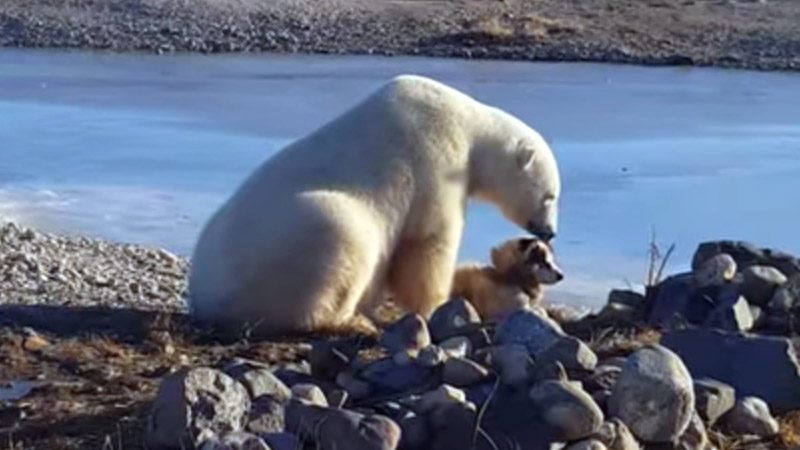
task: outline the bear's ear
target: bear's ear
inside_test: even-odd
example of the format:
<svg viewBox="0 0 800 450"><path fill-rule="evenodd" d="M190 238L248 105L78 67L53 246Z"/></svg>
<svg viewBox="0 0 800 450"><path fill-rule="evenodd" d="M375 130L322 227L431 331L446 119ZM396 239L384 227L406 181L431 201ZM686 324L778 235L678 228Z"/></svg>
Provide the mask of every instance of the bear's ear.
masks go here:
<svg viewBox="0 0 800 450"><path fill-rule="evenodd" d="M521 170L526 170L530 169L533 165L537 157L537 153L532 147L520 145L517 151L517 161L519 166Z"/></svg>

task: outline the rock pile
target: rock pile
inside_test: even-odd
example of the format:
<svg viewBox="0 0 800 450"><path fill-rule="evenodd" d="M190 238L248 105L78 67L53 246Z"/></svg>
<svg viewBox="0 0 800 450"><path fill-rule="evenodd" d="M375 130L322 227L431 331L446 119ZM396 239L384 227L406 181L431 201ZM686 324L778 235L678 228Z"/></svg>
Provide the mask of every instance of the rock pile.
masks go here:
<svg viewBox="0 0 800 450"><path fill-rule="evenodd" d="M676 351L660 344L644 345L627 356L602 359L586 343L568 333L542 309L518 309L498 325L485 324L467 301L454 298L440 307L429 320L410 313L383 329L378 348L361 349L356 338L320 339L311 345L308 370L273 370L254 361L239 361L214 367L185 368L164 379L150 421L150 448L255 449L289 450L305 448L368 450L418 449L422 450L511 449L532 450L557 448L626 450L644 448L712 449L709 428L724 429L731 434L769 436L778 431L766 400L746 392L737 400L738 388L707 376L697 379Z"/></svg>

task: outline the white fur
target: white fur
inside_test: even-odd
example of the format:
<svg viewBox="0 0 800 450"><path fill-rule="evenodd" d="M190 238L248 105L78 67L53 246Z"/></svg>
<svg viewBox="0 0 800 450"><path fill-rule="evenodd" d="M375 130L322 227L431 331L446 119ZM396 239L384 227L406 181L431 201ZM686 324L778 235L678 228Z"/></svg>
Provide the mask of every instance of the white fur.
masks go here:
<svg viewBox="0 0 800 450"><path fill-rule="evenodd" d="M555 234L557 201L561 187L554 155L541 136L511 115L478 102L456 90L424 77L398 76L368 98L323 127L292 144L260 166L206 224L196 244L190 277L190 307L199 318L213 321L258 322L270 331L294 331L347 326L358 312L368 312L387 294L406 309L426 315L448 298L462 229L466 197L470 196L494 203L505 217L529 231Z"/></svg>

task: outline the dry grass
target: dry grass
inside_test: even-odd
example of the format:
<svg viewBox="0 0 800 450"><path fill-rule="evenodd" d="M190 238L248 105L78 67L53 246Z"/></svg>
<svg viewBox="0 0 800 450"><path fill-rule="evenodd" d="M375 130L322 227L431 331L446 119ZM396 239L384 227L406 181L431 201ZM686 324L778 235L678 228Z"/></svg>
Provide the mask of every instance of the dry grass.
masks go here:
<svg viewBox="0 0 800 450"><path fill-rule="evenodd" d="M795 449L800 448L800 411L794 411L783 415L779 418L780 430L779 438L781 443L788 448L792 448Z"/></svg>

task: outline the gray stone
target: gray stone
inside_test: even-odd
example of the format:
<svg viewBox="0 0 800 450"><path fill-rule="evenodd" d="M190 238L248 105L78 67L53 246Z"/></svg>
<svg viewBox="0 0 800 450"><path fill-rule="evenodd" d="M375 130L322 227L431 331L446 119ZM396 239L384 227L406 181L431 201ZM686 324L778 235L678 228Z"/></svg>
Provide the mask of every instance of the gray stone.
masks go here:
<svg viewBox="0 0 800 450"><path fill-rule="evenodd" d="M640 440L647 442L667 442L674 441L687 429L695 404L692 379L687 369L679 357L671 351L659 345L649 345L638 350L630 355L614 388L608 406L610 414L621 419Z"/></svg>
<svg viewBox="0 0 800 450"><path fill-rule="evenodd" d="M330 340L315 340L312 345L312 349L309 355L310 370L311 374L318 378L333 380L341 372L347 370L351 363L355 358L357 354L357 347L348 342L342 342Z"/></svg>
<svg viewBox="0 0 800 450"><path fill-rule="evenodd" d="M760 265L756 265L747 268L742 272L743 276L742 292L749 302L761 306L767 306L772 298L776 290L787 281L787 277L780 271L773 267Z"/></svg>
<svg viewBox="0 0 800 450"><path fill-rule="evenodd" d="M612 418L602 424L598 431L593 434L592 438L601 442L610 450L639 450L641 447L627 426L620 419Z"/></svg>
<svg viewBox="0 0 800 450"><path fill-rule="evenodd" d="M437 367L444 363L447 357L447 355L443 349L437 345L432 344L423 348L418 352L416 360L421 367L430 368Z"/></svg>
<svg viewBox="0 0 800 450"><path fill-rule="evenodd" d="M433 340L437 343L454 336L461 335L474 330L480 325L481 319L474 307L466 300L462 298L456 298L448 301L435 310L428 322L429 331Z"/></svg>
<svg viewBox="0 0 800 450"><path fill-rule="evenodd" d="M291 387L292 398L302 400L314 405L328 407L327 397L321 388L313 384L307 383L297 384Z"/></svg>
<svg viewBox="0 0 800 450"><path fill-rule="evenodd" d="M608 450L605 444L597 440L593 439L589 439L577 442L567 445L563 450Z"/></svg>
<svg viewBox="0 0 800 450"><path fill-rule="evenodd" d="M747 336L706 329L686 329L669 332L662 336L661 343L678 354L695 377L705 377L715 379L728 384L734 388L738 396L755 396L764 399L774 411L780 413L800 408L800 369L794 347L789 340L777 337L755 336Z"/></svg>
<svg viewBox="0 0 800 450"><path fill-rule="evenodd" d="M777 421L773 417L767 404L762 400L756 397L744 397L738 401L734 407L723 417L722 421L725 427L731 434L738 435L752 435L762 437L772 436L779 432L779 426Z"/></svg>
<svg viewBox="0 0 800 450"><path fill-rule="evenodd" d="M719 418L730 410L734 406L736 398L735 391L730 385L708 378L699 378L694 380L695 402L696 410L702 419L712 426Z"/></svg>
<svg viewBox="0 0 800 450"><path fill-rule="evenodd" d="M408 349L419 349L431 344L431 341L426 321L423 317L417 314L408 314L384 329L379 342L391 353L397 352Z"/></svg>
<svg viewBox="0 0 800 450"><path fill-rule="evenodd" d="M611 390L619 378L622 371L621 367L617 366L604 364L596 367L594 371L585 381L586 387L589 392L592 392L604 390Z"/></svg>
<svg viewBox="0 0 800 450"><path fill-rule="evenodd" d="M348 372L341 372L337 377L336 381L338 386L345 390L349 396L357 400L359 400L367 397L372 393L372 389L369 383L358 378L354 375ZM332 407L337 405L331 404Z"/></svg>
<svg viewBox="0 0 800 450"><path fill-rule="evenodd" d="M627 306L636 309L643 308L646 300L645 296L640 293L630 290L612 289L608 295L607 304L618 304Z"/></svg>
<svg viewBox="0 0 800 450"><path fill-rule="evenodd" d="M401 437L400 448L407 449L418 449L423 448L430 440L429 426L425 418L411 411L409 411L399 419L398 424L401 429Z"/></svg>
<svg viewBox="0 0 800 450"><path fill-rule="evenodd" d="M343 409L329 408L293 401L287 406L286 423L287 431L294 433L301 442L310 442L314 444L313 448L320 450L394 450L398 447L401 431L399 426L389 418L379 415L366 415Z"/></svg>
<svg viewBox="0 0 800 450"><path fill-rule="evenodd" d="M548 434L554 441L572 441L585 438L597 431L603 422L603 413L591 397L584 391L567 382L551 380L540 383L531 389L529 396L535 407L540 411L543 422L550 429Z"/></svg>
<svg viewBox="0 0 800 450"><path fill-rule="evenodd" d="M271 433L261 434L260 436L272 450L297 450L302 448L295 435L291 433L284 432L282 433Z"/></svg>
<svg viewBox="0 0 800 450"><path fill-rule="evenodd" d="M243 373L238 377L235 378L247 389L252 399L265 395L270 395L278 399L286 401L291 396L291 392L289 388L269 370L263 369L254 369Z"/></svg>
<svg viewBox="0 0 800 450"><path fill-rule="evenodd" d="M534 364L529 380L535 384L543 381L556 380L567 381L569 378L566 370L561 362L557 361L540 361Z"/></svg>
<svg viewBox="0 0 800 450"><path fill-rule="evenodd" d="M776 289L775 293L770 300L768 306L770 310L775 311L788 312L797 309L800 304L800 274L796 274L789 278L787 282Z"/></svg>
<svg viewBox="0 0 800 450"><path fill-rule="evenodd" d="M241 431L246 425L251 402L246 389L239 383L221 371L209 368L183 369L163 379L156 395L147 427L147 438L148 446L154 448L192 448L207 440L212 440L230 432Z"/></svg>
<svg viewBox="0 0 800 450"><path fill-rule="evenodd" d="M514 386L522 386L528 383L533 365L526 346L519 344L506 345L491 347L489 351L491 365L499 374L502 382L507 385Z"/></svg>
<svg viewBox="0 0 800 450"><path fill-rule="evenodd" d="M687 428L675 444L671 444L660 446L667 450L709 450L713 447L710 442L707 430L704 423L697 413L694 413ZM656 450L660 450L660 447L656 447Z"/></svg>
<svg viewBox="0 0 800 450"><path fill-rule="evenodd" d="M461 404L466 403L466 396L463 390L444 384L438 388L422 395L416 407L421 414L429 414L446 406L454 403Z"/></svg>
<svg viewBox="0 0 800 450"><path fill-rule="evenodd" d="M429 446L430 450L462 450L467 449L488 450L481 440L473 444L476 416L476 410L471 404L454 402L443 405L429 415L429 422L431 426Z"/></svg>
<svg viewBox="0 0 800 450"><path fill-rule="evenodd" d="M724 290L720 295L717 306L709 313L704 325L728 331L744 332L749 330L753 327L754 323L749 304L743 296L739 295L737 291L733 290Z"/></svg>
<svg viewBox="0 0 800 450"><path fill-rule="evenodd" d="M458 387L465 387L486 380L490 375L489 370L475 362L465 358L456 357L450 358L444 363L442 374L442 378L445 383Z"/></svg>
<svg viewBox="0 0 800 450"><path fill-rule="evenodd" d="M560 362L569 371L592 371L596 366L598 359L595 353L581 340L571 336L565 336L558 339L550 346L536 357L535 364L551 362Z"/></svg>
<svg viewBox="0 0 800 450"><path fill-rule="evenodd" d="M472 353L472 345L470 339L464 336L455 336L441 342L439 346L447 357L469 357Z"/></svg>
<svg viewBox="0 0 800 450"><path fill-rule="evenodd" d="M497 446L488 445L484 447L477 446L481 450L493 448L500 450L550 450L552 443L556 442L555 437L548 435L552 430L543 423L542 413L531 400L518 389L504 388L497 391L491 401L486 405L482 418L482 428L488 438Z"/></svg>
<svg viewBox="0 0 800 450"><path fill-rule="evenodd" d="M733 257L740 269L769 261L764 251L751 243L743 241L721 240L700 243L694 254L692 261L692 270L696 270L707 260L717 254L722 253L726 253Z"/></svg>
<svg viewBox="0 0 800 450"><path fill-rule="evenodd" d="M258 434L269 433L278 433L283 432L285 427L284 418L286 402L269 395L264 395L253 400L249 415L247 427L247 431Z"/></svg>
<svg viewBox="0 0 800 450"><path fill-rule="evenodd" d="M358 373L358 377L370 383L374 390L404 391L411 388L420 386L426 382L433 374L430 369L421 366L416 364L402 365L397 365L391 358L384 358L376 361L366 366Z"/></svg>
<svg viewBox="0 0 800 450"><path fill-rule="evenodd" d="M215 439L207 441L200 445L199 450L272 450L259 436L245 432L239 431L228 433L218 440Z"/></svg>
<svg viewBox="0 0 800 450"><path fill-rule="evenodd" d="M721 286L733 280L737 271L737 265L733 257L726 253L719 253L704 261L698 268L693 270L693 280L696 287L705 288L715 286Z"/></svg>
<svg viewBox="0 0 800 450"><path fill-rule="evenodd" d="M495 342L500 345L515 344L520 344L526 347L530 355L535 357L539 355L565 335L560 326L554 321L528 309L520 309L508 316L498 327L495 333Z"/></svg>
<svg viewBox="0 0 800 450"><path fill-rule="evenodd" d="M693 277L692 273L685 273L672 276L661 282L657 287L657 292L653 301L648 319L648 323L658 326L669 326L678 317L684 317L686 309L693 297L694 290Z"/></svg>

